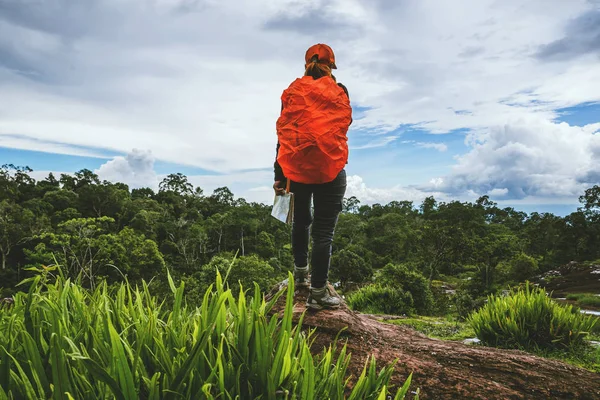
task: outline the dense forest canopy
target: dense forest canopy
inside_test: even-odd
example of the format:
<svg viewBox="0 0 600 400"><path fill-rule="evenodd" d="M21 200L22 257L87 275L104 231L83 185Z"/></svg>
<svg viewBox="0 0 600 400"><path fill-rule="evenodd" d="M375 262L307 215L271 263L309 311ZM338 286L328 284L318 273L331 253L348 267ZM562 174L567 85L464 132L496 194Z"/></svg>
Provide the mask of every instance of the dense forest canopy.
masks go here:
<svg viewBox="0 0 600 400"><path fill-rule="evenodd" d="M195 187L181 174L170 174L160 183L158 193L149 188L133 189L124 184L102 181L92 171L84 169L72 175L50 176L40 181L33 180L30 168L5 165L0 170L0 285L7 296L28 273L26 268L57 264L70 276L81 275L86 285L93 287L103 280L114 282L126 277L131 283L141 279L163 281L165 266L176 276L202 287L205 282L212 282L215 268L225 268L233 257L238 254L232 281L252 279L265 288L293 267L288 227L270 216L271 206L238 200L227 187L218 188L210 195ZM331 279L345 285L372 282L387 265L403 265L409 270L418 272L430 280L458 278L469 282L468 291L478 296L493 292L506 283L523 281L534 275L571 261L589 261L600 259L600 186L595 186L582 193L580 210L564 217L542 212L527 214L511 208L500 208L485 195L474 202L439 202L429 196L419 206L407 201L396 201L386 204L363 205L354 197L346 199L336 232Z"/></svg>

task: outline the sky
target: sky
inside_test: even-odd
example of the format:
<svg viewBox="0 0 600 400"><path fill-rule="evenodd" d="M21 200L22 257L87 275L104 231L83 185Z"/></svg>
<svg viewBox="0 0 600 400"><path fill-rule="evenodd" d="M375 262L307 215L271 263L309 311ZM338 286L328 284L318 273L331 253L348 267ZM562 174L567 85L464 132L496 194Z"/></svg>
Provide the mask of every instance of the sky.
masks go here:
<svg viewBox="0 0 600 400"><path fill-rule="evenodd" d="M268 204L273 201L272 185L276 140L275 123L279 114L281 92L302 73L306 48L316 43L328 43L336 54L336 78L349 88L354 121L348 134L350 147L347 196L357 196L364 205L407 199L419 204L427 195L443 201L472 201L484 194L503 205L529 212L552 212L563 215L576 210L580 194L600 181L600 0L464 0L459 3L437 0L0 0L0 162L31 167L37 179L50 173L71 173L87 167L105 180L125 182L132 187L156 187L167 174L181 172L207 193L226 185L239 197Z"/></svg>

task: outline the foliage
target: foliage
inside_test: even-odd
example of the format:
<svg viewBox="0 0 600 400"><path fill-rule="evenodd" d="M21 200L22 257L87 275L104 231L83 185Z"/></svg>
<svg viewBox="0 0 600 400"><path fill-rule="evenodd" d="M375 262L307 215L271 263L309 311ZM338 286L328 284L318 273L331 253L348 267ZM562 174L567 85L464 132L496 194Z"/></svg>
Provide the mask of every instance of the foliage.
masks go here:
<svg viewBox="0 0 600 400"><path fill-rule="evenodd" d="M227 278L230 288L236 297L239 293L241 287L252 287L255 283L263 291L269 290L277 281L281 281L284 277L284 274L276 274L274 269L269 263L262 260L255 255L234 258L233 256L216 256L206 265L201 268L199 272L196 273L192 276L197 279L199 286L198 290L202 294L214 281L214 277L217 271Z"/></svg>
<svg viewBox="0 0 600 400"><path fill-rule="evenodd" d="M486 305L472 315L468 320L479 339L485 344L498 347L530 349L560 349L576 347L583 344L586 337L596 323L596 319L584 316L571 306L561 306L551 299L541 288L531 288L528 283L524 288L513 289L509 296L490 296Z"/></svg>
<svg viewBox="0 0 600 400"><path fill-rule="evenodd" d="M29 293L20 293L15 296L14 305L0 309L0 397L19 399L46 398L149 399L200 398L264 398L343 399L347 393L350 399L381 399L391 395L389 384L394 365L384 367L377 373L374 357L369 359L353 387L348 386L347 373L350 357L344 347L339 354L334 354L335 342L317 358L308 351L312 335L292 325L293 284L287 289L285 314L281 320L268 314L273 302L266 303L256 285L253 298L247 302L243 293L236 298L217 274L215 285L207 290L199 308L190 308L184 297L184 283L177 288L169 275L173 306L172 310L163 309L162 300L152 296L143 280L141 288L120 283L112 293L104 283L91 292L69 279L59 276L52 282L49 276L57 270L45 269L42 275L30 279ZM410 376L405 385L396 392L396 399L403 399L410 385Z"/></svg>
<svg viewBox="0 0 600 400"><path fill-rule="evenodd" d="M453 304L458 318L463 321L467 319L473 312L481 307L485 304L485 298L474 298L469 292L463 288L459 288L456 292L452 299Z"/></svg>
<svg viewBox="0 0 600 400"><path fill-rule="evenodd" d="M498 267L500 274L505 281L516 283L524 281L531 278L539 272L538 261L524 253L519 253L509 260L510 261L501 262Z"/></svg>
<svg viewBox="0 0 600 400"><path fill-rule="evenodd" d="M237 253L242 256L257 256L279 273L289 270L293 265L290 247L290 229L270 216L270 206L236 198L228 188L221 187L207 194L180 173L167 175L156 191L150 188L130 189L126 184L103 181L94 173L86 169L58 178L51 174L41 180L32 179L30 168L7 165L0 167L0 255L2 259L1 280L7 294L14 291L18 281L31 274L23 269L30 265L61 263L72 277L85 270L89 276L83 284L90 287L105 280L110 284L121 281L124 273L132 283L157 278L156 286L167 287L160 272L164 263L177 279L184 278L197 287L200 298L205 287L197 275L214 257ZM386 204L365 205L356 198L345 198L333 242L332 279L338 278L348 288L350 283L363 284L388 264L404 265L431 281L459 277L471 278L465 289L474 300L495 292L510 282L517 283L539 272L545 272L567 262L600 259L599 187L594 185L581 196L582 209L564 217L543 213L526 214L511 208L501 208L485 195L473 202L439 201L430 196L419 205L399 199ZM406 285L403 289L412 292L416 308L427 313L444 313L444 307L429 308L426 291L423 305L416 291ZM132 262L141 256L143 262Z"/></svg>
<svg viewBox="0 0 600 400"><path fill-rule="evenodd" d="M585 306L600 307L600 296L592 293L572 293L567 295L566 299L569 300L576 301L580 305Z"/></svg>
<svg viewBox="0 0 600 400"><path fill-rule="evenodd" d="M400 287L411 294L416 312L421 315L428 315L432 313L434 308L434 298L430 283L422 274L417 271L411 270L405 265L400 265L388 264L382 269L377 277L377 282L383 285L387 285L391 287Z"/></svg>
<svg viewBox="0 0 600 400"><path fill-rule="evenodd" d="M596 295L589 295L583 297L578 300L579 305L583 306L600 307L600 297Z"/></svg>
<svg viewBox="0 0 600 400"><path fill-rule="evenodd" d="M472 328L466 323L458 321L454 321L446 318L434 317L416 317L412 318L405 318L392 320L388 320L385 322L397 325L408 326L428 336L445 340L462 340L475 337L475 334Z"/></svg>
<svg viewBox="0 0 600 400"><path fill-rule="evenodd" d="M439 281L433 281L431 284L431 288L433 299L433 315L447 315L451 312L452 304L452 296L446 292L446 287Z"/></svg>
<svg viewBox="0 0 600 400"><path fill-rule="evenodd" d="M430 337L446 340L455 341L461 341L475 337L475 333L472 328L468 323L461 322L439 317L413 317L390 320L384 322L396 325L407 326ZM536 355L547 358L556 359L595 372L600 372L600 347L584 346L579 346L566 351L563 349L539 349L531 351ZM596 324L596 329L600 328L600 324Z"/></svg>
<svg viewBox="0 0 600 400"><path fill-rule="evenodd" d="M331 264L331 279L341 282L342 286L345 286L348 282L358 283L362 283L371 279L373 272L371 267L362 257L350 250L341 250L332 257Z"/></svg>
<svg viewBox="0 0 600 400"><path fill-rule="evenodd" d="M396 315L409 315L414 313L414 303L411 294L399 288L376 284L363 287L349 295L347 302L352 309L360 311L364 313Z"/></svg>
<svg viewBox="0 0 600 400"><path fill-rule="evenodd" d="M572 300L577 301L587 295L586 293L570 293L572 294L568 294L566 297L567 300Z"/></svg>
<svg viewBox="0 0 600 400"><path fill-rule="evenodd" d="M24 249L25 253L34 264L52 265L56 262L63 266L67 275L73 277L81 274L85 277L84 281L93 287L99 277L127 275L134 280L143 278L150 279L164 268L165 264L162 256L155 242L147 239L142 235L137 234L133 229L127 227L115 234L110 232L110 226L115 223L114 219L109 217L98 218L76 218L59 224L55 233L45 233L36 237L39 242L33 250Z"/></svg>
<svg viewBox="0 0 600 400"><path fill-rule="evenodd" d="M34 234L36 217L31 210L25 209L21 206L7 200L0 201L0 254L2 258L1 267L4 271L7 266L7 259L13 249L17 246L31 239Z"/></svg>
<svg viewBox="0 0 600 400"><path fill-rule="evenodd" d="M578 346L580 347L573 348L568 351L553 349L549 350L545 349L533 352L538 356L546 358L559 360L576 366L578 367L587 369L593 372L600 373L600 347L584 346Z"/></svg>

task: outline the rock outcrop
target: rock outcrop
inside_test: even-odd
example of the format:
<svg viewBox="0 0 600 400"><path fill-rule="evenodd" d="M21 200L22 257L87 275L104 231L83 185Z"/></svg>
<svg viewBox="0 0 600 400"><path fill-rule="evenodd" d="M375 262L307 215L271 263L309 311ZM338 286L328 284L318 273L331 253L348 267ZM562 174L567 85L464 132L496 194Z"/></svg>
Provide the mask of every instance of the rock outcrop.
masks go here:
<svg viewBox="0 0 600 400"><path fill-rule="evenodd" d="M365 362L371 354L375 355L379 366L398 360L392 380L395 385L401 385L409 374L413 373L412 391L420 388L420 399L479 399L483 400L500 399L600 399L600 375L557 361L545 359L521 351L496 349L477 345L468 345L429 338L409 328L380 322L375 316L365 315L352 311L344 304L337 310L310 311L304 307L308 289L300 289L295 292L294 322L305 312L303 328L316 328L313 352L319 353L333 342L340 332L338 346L346 345L352 356L350 371L354 377L360 375ZM285 296L281 296L274 307L272 312L282 314L285 307ZM271 291L271 296L286 285L285 281Z"/></svg>

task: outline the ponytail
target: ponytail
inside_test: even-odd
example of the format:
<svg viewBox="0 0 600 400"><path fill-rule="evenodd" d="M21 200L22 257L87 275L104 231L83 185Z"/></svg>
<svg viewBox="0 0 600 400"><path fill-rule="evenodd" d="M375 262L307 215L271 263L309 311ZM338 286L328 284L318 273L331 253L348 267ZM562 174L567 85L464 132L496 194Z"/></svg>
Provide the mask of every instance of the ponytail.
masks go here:
<svg viewBox="0 0 600 400"><path fill-rule="evenodd" d="M336 78L332 75L332 71L330 66L325 64L319 63L318 56L315 55L310 61L310 62L306 64L305 76L310 76L314 78L314 79L318 79L325 76L329 76L336 80Z"/></svg>

